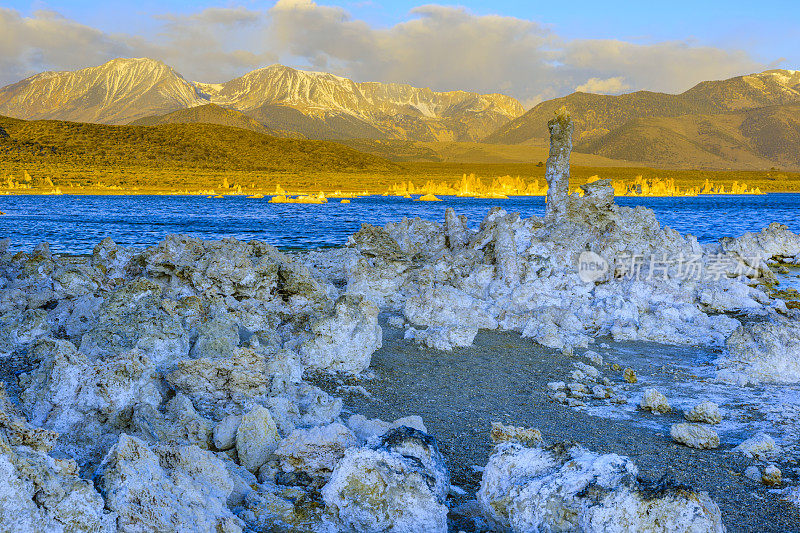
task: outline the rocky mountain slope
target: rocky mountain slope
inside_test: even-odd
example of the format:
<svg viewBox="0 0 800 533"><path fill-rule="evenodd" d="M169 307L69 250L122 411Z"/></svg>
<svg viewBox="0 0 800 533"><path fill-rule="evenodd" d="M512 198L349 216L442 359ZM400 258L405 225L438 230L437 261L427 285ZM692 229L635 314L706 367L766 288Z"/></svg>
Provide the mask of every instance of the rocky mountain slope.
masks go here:
<svg viewBox="0 0 800 533"><path fill-rule="evenodd" d="M764 169L776 166L783 168L800 168L800 104L787 104L712 115L691 114L673 117L657 117L635 118L602 136L579 143L575 148L582 152L600 155L611 158L648 162L682 168L713 168Z"/></svg>
<svg viewBox="0 0 800 533"><path fill-rule="evenodd" d="M188 81L162 62L146 59L115 59L103 65L72 72L46 72L0 89L0 114L25 119L52 119L115 124L123 124L142 118L211 103L241 111L270 129L298 132L306 137L319 139L382 138L425 140L479 140L523 112L522 106L512 98L500 94L484 95L462 91L440 92L400 84L358 83L331 74L301 71L278 65L257 70L223 84L211 84Z"/></svg>
<svg viewBox="0 0 800 533"><path fill-rule="evenodd" d="M642 91L619 95L600 95L579 92L541 103L520 117L503 126L485 139L489 142L507 144L540 142L548 137L546 122L560 107L566 107L575 119L577 149L604 156L667 166L696 166L762 168L777 165L800 167L797 125L800 119L800 71L773 70L719 81L703 82L678 95Z"/></svg>
<svg viewBox="0 0 800 533"><path fill-rule="evenodd" d="M516 119L503 126L487 137L487 141L507 144L520 143L533 138L544 139L548 138L547 122L559 108L566 107L575 120L576 140L584 141L599 137L633 119L651 117L668 117L692 114L715 114L789 103L800 103L800 71L772 70L763 73L737 77L726 80L703 82L683 93L677 95L644 91L618 95L605 95L580 92L543 102Z"/></svg>
<svg viewBox="0 0 800 533"><path fill-rule="evenodd" d="M295 132L268 128L254 119L236 110L221 107L215 104L205 104L198 106L179 110L163 115L156 115L135 120L129 124L133 126L152 126L166 124L213 124L240 128L278 137L295 138L303 138L301 134Z"/></svg>
<svg viewBox="0 0 800 533"><path fill-rule="evenodd" d="M116 59L97 67L88 68L72 72L44 72L0 89L0 114L28 120L39 119L51 119L112 124L122 124L138 118L170 112L179 109L204 103L202 96L194 85L184 79L171 68L160 62L147 59Z"/></svg>

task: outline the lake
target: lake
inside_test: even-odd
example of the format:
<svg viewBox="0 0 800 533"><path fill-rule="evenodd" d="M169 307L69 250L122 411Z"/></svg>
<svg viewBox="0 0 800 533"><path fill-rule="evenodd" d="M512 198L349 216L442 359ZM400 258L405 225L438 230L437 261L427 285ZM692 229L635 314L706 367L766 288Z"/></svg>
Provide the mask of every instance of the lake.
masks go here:
<svg viewBox="0 0 800 533"><path fill-rule="evenodd" d="M406 217L420 217L428 220L443 221L445 208L451 207L468 217L471 225L477 226L492 206L498 205L511 212L518 212L524 217L544 214L544 197L517 197L505 200L442 197L442 202L421 202L395 197L372 196L352 199L348 205L332 199L328 204L270 204L267 199L250 199L243 197L208 198L201 196L24 196L0 196L0 238L10 237L12 250L27 250L46 240L54 252L71 253L89 253L98 242L108 236L121 245L141 247L157 243L170 233L182 233L209 239L232 237L243 240L262 240L283 249L339 246L365 222L380 225ZM736 195L662 198L619 197L617 204L628 206L642 205L654 209L661 224L697 236L701 242L709 242L724 236L737 236L747 231L757 231L772 222L785 223L793 232L800 232L800 194L770 194L757 196Z"/></svg>

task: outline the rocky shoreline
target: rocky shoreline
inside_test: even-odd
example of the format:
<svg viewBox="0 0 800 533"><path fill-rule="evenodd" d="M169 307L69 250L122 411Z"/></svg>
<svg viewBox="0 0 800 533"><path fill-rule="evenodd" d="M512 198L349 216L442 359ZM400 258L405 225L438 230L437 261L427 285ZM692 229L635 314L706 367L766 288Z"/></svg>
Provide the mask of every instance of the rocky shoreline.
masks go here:
<svg viewBox="0 0 800 533"><path fill-rule="evenodd" d="M483 531L474 516L475 494L480 487L482 472L475 468L485 466L494 447L488 433L492 422L539 428L546 443L575 441L598 453L615 453L629 457L636 463L641 477L652 481L667 480L707 492L720 507L722 519L728 531L794 531L800 523L800 508L783 499L760 481L747 478L743 473L753 464L763 469L764 462L731 451L740 440L737 436L713 450L697 450L673 442L669 434L669 425L686 421L679 409L667 415L655 415L640 411L631 419L601 417L552 401L546 384L569 372L575 361L586 361L582 357L565 355L541 346L512 332L480 331L472 347L458 348L444 354L403 338L403 331L382 320L385 345L373 354L371 369L376 375L370 379L346 379L319 375L313 381L327 392L343 396L345 412L360 413L370 418L394 419L414 413L422 417L428 430L436 436L451 473L452 481L464 494L451 493L451 531ZM775 461L784 474L784 487L800 485L800 471L794 455L786 453ZM662 369L660 363L647 366L635 363L640 380L648 380ZM622 373L608 370L615 384L622 387ZM342 386L362 386L368 395ZM625 393L633 396L632 387Z"/></svg>
<svg viewBox="0 0 800 533"><path fill-rule="evenodd" d="M623 358L610 367L592 347L610 341L717 349L715 381L729 388L800 381L800 314L768 291L775 278L768 262L800 263L800 237L776 223L756 233L707 245L659 225L651 210L618 207L607 180L584 185L582 195L567 195L572 124L566 114L551 120L551 152L547 172L550 194L546 217L527 219L493 208L475 232L450 209L443 224L408 218L382 228L364 225L345 248L287 255L262 242L204 241L177 234L146 250L131 250L104 239L89 257L56 257L45 243L28 253L7 253L7 243L0 245L0 434L0 527L16 531L441 531L457 528L485 531L579 530L594 531L724 531L745 523L776 530L796 524L797 512L778 500L800 500L800 494L774 472L783 466L786 481L797 482L788 458L762 438L737 450L735 460L716 460L721 451L692 449L620 424L580 413L596 404L620 405L634 400L626 387L638 378ZM717 491L709 476L754 466L784 492L764 496L777 519L754 513L749 523L741 521L742 502L754 502L747 490ZM506 365L513 359L530 391L506 390L511 409L492 391L493 364ZM409 383L428 382L443 388L464 386L421 406ZM507 360L486 335L499 335L513 352L527 343L539 350L527 366L519 353ZM690 446L717 431L703 419L678 430ZM479 372L481 381L447 383L451 353L460 355L465 377ZM672 409L655 389L640 406L669 418ZM413 346L427 357L392 361L386 350L408 355ZM461 411L473 427L445 423ZM381 408L353 397L384 399ZM665 471L669 464L677 473L654 483ZM483 413L477 421L465 411Z"/></svg>

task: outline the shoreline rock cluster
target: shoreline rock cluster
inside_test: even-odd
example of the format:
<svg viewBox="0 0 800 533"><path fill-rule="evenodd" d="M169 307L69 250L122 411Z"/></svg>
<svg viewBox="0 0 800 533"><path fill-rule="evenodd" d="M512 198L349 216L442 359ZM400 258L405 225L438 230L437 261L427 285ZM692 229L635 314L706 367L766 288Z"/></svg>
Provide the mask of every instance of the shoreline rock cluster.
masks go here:
<svg viewBox="0 0 800 533"><path fill-rule="evenodd" d="M0 246L0 433L0 528L18 531L181 531L188 523L196 531L447 531L449 481L444 458L418 416L390 422L342 413L342 401L302 379L307 372L364 373L383 340L377 314L387 310L412 339L441 351L471 344L480 328L516 331L547 347L568 352L589 346L595 337L724 347L719 375L730 382L798 380L797 314L767 294L758 275L741 276L736 266L750 256L770 260L800 256L800 239L780 225L708 246L659 226L651 210L616 207L608 182L585 185L583 197L565 195L572 122L564 115L553 121L552 194L546 218L525 218L493 208L475 232L450 209L443 224L408 218L381 228L365 225L343 249L289 256L262 242L206 241L176 234L145 250L126 249L105 238L88 258L52 255L46 242L29 253L10 254ZM649 489L636 480L636 467L623 456L599 456L576 445L543 446L535 431L499 425L492 432L498 443L478 495L483 518L503 530L578 528L625 531L674 525L698 531L722 531L719 510L709 497L675 489ZM618 254L694 254L706 263L721 253L734 264L715 281L651 276L619 280L612 272L589 283L580 278L576 261L586 251L609 257ZM589 395L610 398L614 392L595 366L580 363L565 385L576 402ZM708 405L691 416L714 417ZM754 273L770 272L760 263L748 265ZM592 364L603 365L600 355L586 352ZM758 317L758 322L735 318L732 314ZM758 441L752 454L768 445Z"/></svg>

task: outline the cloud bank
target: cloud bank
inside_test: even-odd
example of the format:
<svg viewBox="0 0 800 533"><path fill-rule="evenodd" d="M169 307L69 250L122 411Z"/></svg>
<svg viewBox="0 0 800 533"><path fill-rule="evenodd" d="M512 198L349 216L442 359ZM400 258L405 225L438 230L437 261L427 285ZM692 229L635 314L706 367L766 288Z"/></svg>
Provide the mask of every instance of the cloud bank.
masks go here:
<svg viewBox="0 0 800 533"><path fill-rule="evenodd" d="M318 5L311 0L280 0L266 12L241 8L210 8L187 15L162 14L154 16L157 29L149 35L110 34L48 11L37 11L27 18L15 10L0 8L0 84L4 85L43 70L70 70L99 64L115 57L152 57L166 62L189 79L218 83L274 62L332 72L361 81L397 82L440 90L464 90L505 93L520 99L526 106L577 90L602 93L614 93L643 89L678 93L703 80L724 78L767 68L744 51L692 45L688 40L645 44L605 39L567 40L540 22L499 15L477 15L457 6L425 5L412 9L405 21L383 29L352 18L344 8Z"/></svg>

